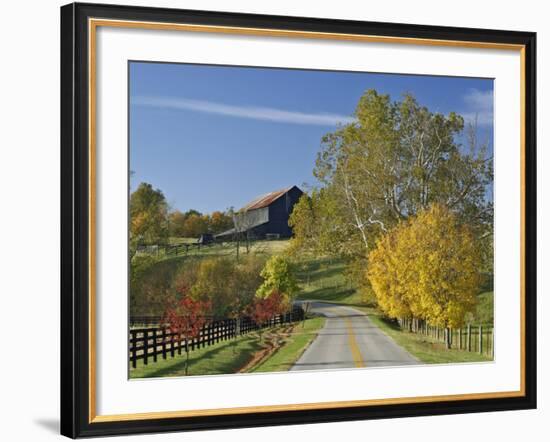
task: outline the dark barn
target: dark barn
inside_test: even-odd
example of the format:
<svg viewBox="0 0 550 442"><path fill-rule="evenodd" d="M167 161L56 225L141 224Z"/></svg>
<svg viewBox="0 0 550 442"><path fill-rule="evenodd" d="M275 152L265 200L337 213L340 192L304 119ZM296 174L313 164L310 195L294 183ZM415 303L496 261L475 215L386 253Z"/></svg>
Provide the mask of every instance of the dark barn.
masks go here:
<svg viewBox="0 0 550 442"><path fill-rule="evenodd" d="M235 227L225 232L215 235L216 240L227 241L236 239L237 234L244 235L248 238L259 239L289 238L292 234L292 229L288 226L289 217L294 206L303 193L297 186L292 186L287 188L262 195L253 200L238 211L235 217Z"/></svg>

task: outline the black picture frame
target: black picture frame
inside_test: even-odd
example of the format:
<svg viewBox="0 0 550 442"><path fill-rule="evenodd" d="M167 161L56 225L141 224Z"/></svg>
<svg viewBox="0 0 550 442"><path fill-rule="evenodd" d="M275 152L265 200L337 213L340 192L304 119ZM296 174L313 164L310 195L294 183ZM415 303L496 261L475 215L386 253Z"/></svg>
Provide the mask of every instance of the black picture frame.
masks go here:
<svg viewBox="0 0 550 442"><path fill-rule="evenodd" d="M536 33L338 20L157 8L72 3L61 8L61 434L72 438L94 436L277 425L465 413L536 408L536 91ZM405 38L522 45L524 53L524 215L524 320L524 395L520 396L344 407L230 414L212 416L174 417L96 422L90 419L90 316L89 291L90 245L87 233L90 226L89 203L90 199L89 172L90 160L87 147L89 138L89 31L88 18L97 18L168 23L179 23L261 29L272 29L326 33L384 36Z"/></svg>

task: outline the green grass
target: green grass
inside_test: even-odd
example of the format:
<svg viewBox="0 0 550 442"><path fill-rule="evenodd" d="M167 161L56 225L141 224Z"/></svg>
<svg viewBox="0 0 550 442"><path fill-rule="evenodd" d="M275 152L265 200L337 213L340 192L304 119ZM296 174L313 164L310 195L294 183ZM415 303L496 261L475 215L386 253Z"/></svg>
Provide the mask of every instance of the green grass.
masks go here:
<svg viewBox="0 0 550 442"><path fill-rule="evenodd" d="M167 242L171 245L177 245L189 243L196 243L198 239L199 238L189 237L170 237Z"/></svg>
<svg viewBox="0 0 550 442"><path fill-rule="evenodd" d="M349 282L346 278L344 272L346 268L345 262L341 259L320 258L304 261L298 266L299 270L297 275L301 290L296 299L307 299L331 302L340 304L353 305L361 305L362 301L359 293Z"/></svg>
<svg viewBox="0 0 550 442"><path fill-rule="evenodd" d="M224 341L205 348L194 350L189 353L189 364L188 375L208 375L237 373L251 361L256 353L266 348L268 342L275 338L284 340L282 346L269 357L252 368L250 372L283 371L288 370L300 356L307 346L316 336L318 331L324 324L325 319L321 317L314 317L305 321L304 328L300 322L293 326L290 333L286 334L285 330L289 330L287 325L264 331L261 343L257 333L251 333L233 340ZM130 378L144 378L184 376L186 355L183 353L172 358L168 355L165 361L160 354L155 364L150 356L148 365L143 364L143 360L138 360L136 369L130 368Z"/></svg>
<svg viewBox="0 0 550 442"><path fill-rule="evenodd" d="M158 252L139 252L142 254L149 254L161 261L168 260L182 260L189 257L235 256L237 253L237 247L236 242L225 242L223 243L215 243L208 245L199 247L195 246L190 247L186 253L181 247L176 256L175 252L166 253L165 249L161 247ZM245 243L241 242L239 248L239 255L244 256L248 253L263 255L270 255L282 253L288 247L289 243L288 239L282 240L264 240L252 241L247 252ZM168 242L172 245L196 244L197 239L193 238L183 238L171 237Z"/></svg>
<svg viewBox="0 0 550 442"><path fill-rule="evenodd" d="M481 325L484 327L493 327L494 321L494 295L492 291L488 291L478 295L478 303L476 307L476 310L471 320L472 324Z"/></svg>
<svg viewBox="0 0 550 442"><path fill-rule="evenodd" d="M383 317L383 315L375 309L370 307L360 307L359 309L366 312L371 321L395 341L399 345L423 362L428 364L443 363L491 361L491 357L474 352L469 352L456 349L446 349L444 343L438 342L433 338L419 334L412 333L402 330L398 324Z"/></svg>
<svg viewBox="0 0 550 442"><path fill-rule="evenodd" d="M250 361L254 353L262 349L262 344L255 333L251 333L233 340L224 341L205 348L194 350L189 353L189 375L208 375L236 373ZM136 369L130 369L130 378L172 377L185 375L185 354L183 351L181 356L177 356L163 360L161 355L158 356L158 362L154 363L150 357L148 366L143 364L143 360L139 360Z"/></svg>
<svg viewBox="0 0 550 442"><path fill-rule="evenodd" d="M295 326L284 344L272 355L251 370L253 372L265 372L288 371L299 358L308 346L317 335L318 331L324 326L325 321L325 317L314 317L305 321L304 328L300 322Z"/></svg>

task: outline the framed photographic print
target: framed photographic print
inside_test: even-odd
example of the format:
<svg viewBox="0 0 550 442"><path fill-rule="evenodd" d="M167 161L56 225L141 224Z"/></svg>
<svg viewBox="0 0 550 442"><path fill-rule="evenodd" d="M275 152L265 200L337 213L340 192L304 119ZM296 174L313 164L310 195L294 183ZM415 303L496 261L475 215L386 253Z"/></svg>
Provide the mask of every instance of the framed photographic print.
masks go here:
<svg viewBox="0 0 550 442"><path fill-rule="evenodd" d="M61 8L61 174L62 221L61 242L61 433L73 437L289 424L535 408L536 404L535 33L105 5L71 4Z"/></svg>

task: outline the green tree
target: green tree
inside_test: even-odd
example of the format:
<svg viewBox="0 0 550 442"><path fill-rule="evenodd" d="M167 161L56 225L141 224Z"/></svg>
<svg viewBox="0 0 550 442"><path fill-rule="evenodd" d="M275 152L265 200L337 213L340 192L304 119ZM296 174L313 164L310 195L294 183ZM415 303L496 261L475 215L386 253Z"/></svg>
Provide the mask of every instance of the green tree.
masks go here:
<svg viewBox="0 0 550 442"><path fill-rule="evenodd" d="M352 228L346 221L340 210L339 203L331 186L319 189L313 189L310 195L304 194L294 207L289 219L289 226L294 230L289 249L289 253L296 256L302 256L310 254L317 255L353 255L362 244L350 243L345 240L354 233Z"/></svg>
<svg viewBox="0 0 550 442"><path fill-rule="evenodd" d="M474 127L469 132L469 149L463 148L455 141L464 128L463 118L455 113L444 115L432 112L419 104L413 96L407 93L401 101L392 102L389 96L379 94L374 90L368 90L360 99L355 112L356 121L340 128L324 137L317 159L314 174L326 190L323 195L337 205L339 217L333 219L317 217L317 221L331 223L333 232L345 243L339 249L351 256L368 254L378 236L388 231L400 221L415 215L435 203L443 204L456 213L462 222L468 222L477 234L481 235L492 229L492 205L486 196L487 187L492 181L492 158L487 156L487 144L477 144ZM341 234L349 231L349 235Z"/></svg>
<svg viewBox="0 0 550 442"><path fill-rule="evenodd" d="M269 297L274 293L278 293L283 297L284 303L287 308L291 308L295 296L299 289L293 266L289 259L282 255L273 255L266 263L261 272L261 276L264 280L262 284L258 289L256 293L257 297L264 299Z"/></svg>
<svg viewBox="0 0 550 442"><path fill-rule="evenodd" d="M228 258L213 258L211 259L205 259L200 262L197 272L195 281L190 292L193 296L204 301L210 301L213 315L218 318L224 318L228 316L234 293L230 288L229 282L232 280L235 270L235 266L234 261Z"/></svg>
<svg viewBox="0 0 550 442"><path fill-rule="evenodd" d="M174 237L185 237L185 227L186 215L177 209L176 211L169 213L169 227L170 235Z"/></svg>
<svg viewBox="0 0 550 442"><path fill-rule="evenodd" d="M131 247L135 252L135 247L139 244L155 244L164 243L168 237L168 205L162 191L158 189L153 189L152 185L147 183L141 183L135 191L130 195L130 239Z"/></svg>

